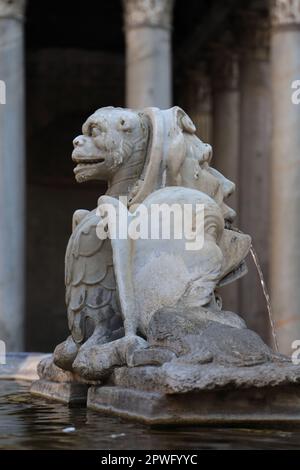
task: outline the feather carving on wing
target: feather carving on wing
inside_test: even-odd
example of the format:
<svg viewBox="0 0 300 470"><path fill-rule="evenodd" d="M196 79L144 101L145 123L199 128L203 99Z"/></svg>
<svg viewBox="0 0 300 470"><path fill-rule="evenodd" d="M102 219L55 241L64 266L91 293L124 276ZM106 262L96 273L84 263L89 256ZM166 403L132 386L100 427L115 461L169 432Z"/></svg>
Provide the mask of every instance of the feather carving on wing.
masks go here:
<svg viewBox="0 0 300 470"><path fill-rule="evenodd" d="M109 239L102 240L98 238L96 231L100 219L95 210L86 215L80 223L75 228L71 236L66 251L65 266L66 303L68 312L69 322L69 326L72 326L74 315L84 311L85 315L89 316L93 318L103 307L109 306L112 307L106 310L113 318L114 314L119 317L116 285L113 264L111 243Z"/></svg>

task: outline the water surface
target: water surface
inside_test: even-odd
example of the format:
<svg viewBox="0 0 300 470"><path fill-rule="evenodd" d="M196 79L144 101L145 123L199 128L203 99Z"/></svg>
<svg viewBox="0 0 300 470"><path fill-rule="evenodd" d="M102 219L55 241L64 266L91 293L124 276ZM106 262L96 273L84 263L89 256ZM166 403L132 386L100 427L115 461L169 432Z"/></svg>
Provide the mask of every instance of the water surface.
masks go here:
<svg viewBox="0 0 300 470"><path fill-rule="evenodd" d="M35 397L31 397L28 390L28 383L23 383L11 381L0 381L0 449L97 449L101 450L144 449L148 450L205 449L296 449L300 448L300 429L251 429L209 428L197 427L152 429L139 424L126 422L116 418L104 416L96 412L82 408L68 408L62 404L49 402Z"/></svg>

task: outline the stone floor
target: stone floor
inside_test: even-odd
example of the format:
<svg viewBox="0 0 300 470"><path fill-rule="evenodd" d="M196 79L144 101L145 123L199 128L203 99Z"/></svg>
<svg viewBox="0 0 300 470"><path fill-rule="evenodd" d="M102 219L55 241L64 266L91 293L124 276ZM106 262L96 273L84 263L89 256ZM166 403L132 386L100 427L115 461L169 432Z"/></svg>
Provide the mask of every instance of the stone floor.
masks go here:
<svg viewBox="0 0 300 470"><path fill-rule="evenodd" d="M8 379L16 380L20 380L33 381L38 379L37 370L37 366L40 360L48 356L48 354L36 353L25 353L8 353L6 356L6 364L0 364L0 380L10 380Z"/></svg>

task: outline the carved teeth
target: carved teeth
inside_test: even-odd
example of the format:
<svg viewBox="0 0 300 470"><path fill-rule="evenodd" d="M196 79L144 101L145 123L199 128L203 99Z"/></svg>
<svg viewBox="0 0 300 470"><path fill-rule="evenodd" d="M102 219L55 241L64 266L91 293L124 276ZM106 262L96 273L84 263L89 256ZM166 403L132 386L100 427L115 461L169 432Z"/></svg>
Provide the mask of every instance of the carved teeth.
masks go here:
<svg viewBox="0 0 300 470"><path fill-rule="evenodd" d="M79 163L77 164L86 165L99 163L104 161L104 158L98 158L100 159L88 160L89 159L85 160L75 160Z"/></svg>
<svg viewBox="0 0 300 470"><path fill-rule="evenodd" d="M75 166L74 170L73 170L75 174L79 173L83 170L88 168L86 167L92 167L100 164L104 162L105 159L104 158L102 159L92 160L82 161L76 160L77 165Z"/></svg>

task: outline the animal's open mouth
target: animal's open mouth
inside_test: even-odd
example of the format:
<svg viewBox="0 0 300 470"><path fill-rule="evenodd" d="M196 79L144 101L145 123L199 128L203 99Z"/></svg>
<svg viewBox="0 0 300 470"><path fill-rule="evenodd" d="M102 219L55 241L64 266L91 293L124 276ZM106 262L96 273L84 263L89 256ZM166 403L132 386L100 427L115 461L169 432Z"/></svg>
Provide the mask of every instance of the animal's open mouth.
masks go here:
<svg viewBox="0 0 300 470"><path fill-rule="evenodd" d="M243 260L240 264L229 273L227 274L219 281L218 286L219 287L226 285L232 282L237 279L241 278L243 276L247 273L247 266L245 261Z"/></svg>
<svg viewBox="0 0 300 470"><path fill-rule="evenodd" d="M233 269L228 273L219 281L218 286L219 287L226 285L244 276L248 271L247 265L244 259L243 259L238 266ZM241 233L241 232L237 227L233 226L233 222L229 220L225 220L225 228L234 232Z"/></svg>
<svg viewBox="0 0 300 470"><path fill-rule="evenodd" d="M73 159L77 164L75 168L74 167L74 172L75 174L79 172L84 169L102 164L105 160L105 158L90 159L86 159L74 158Z"/></svg>
<svg viewBox="0 0 300 470"><path fill-rule="evenodd" d="M73 157L73 161L75 161L75 163L82 164L94 164L102 162L106 159L103 157L98 158L94 159L95 158L91 159L77 157Z"/></svg>

